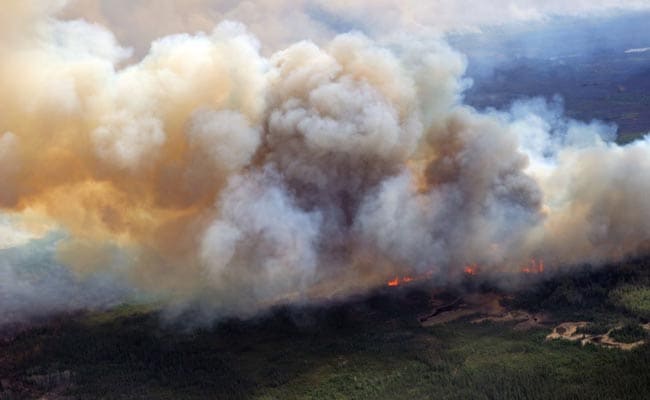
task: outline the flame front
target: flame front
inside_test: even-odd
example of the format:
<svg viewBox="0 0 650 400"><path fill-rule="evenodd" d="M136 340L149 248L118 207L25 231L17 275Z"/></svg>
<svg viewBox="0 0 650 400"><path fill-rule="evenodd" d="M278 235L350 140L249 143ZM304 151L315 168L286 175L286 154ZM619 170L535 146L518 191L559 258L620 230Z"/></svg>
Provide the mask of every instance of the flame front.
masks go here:
<svg viewBox="0 0 650 400"><path fill-rule="evenodd" d="M396 276L395 278L387 282L387 286L392 287L398 286L400 283L399 277Z"/></svg>
<svg viewBox="0 0 650 400"><path fill-rule="evenodd" d="M527 274L540 274L544 272L544 264L543 260L537 260L533 258L534 259L531 259L530 265L522 268L520 272Z"/></svg>
<svg viewBox="0 0 650 400"><path fill-rule="evenodd" d="M472 276L477 275L478 271L477 265L473 264L475 265L470 265L465 267L464 270L464 274Z"/></svg>
<svg viewBox="0 0 650 400"><path fill-rule="evenodd" d="M425 273L414 276L409 275L405 275L401 277L397 275L392 279L386 282L386 285L390 287L395 287L400 285L423 280L431 278L433 274L432 270Z"/></svg>
<svg viewBox="0 0 650 400"><path fill-rule="evenodd" d="M414 278L409 276L404 276L401 278L397 275L395 278L387 282L387 286L391 287L395 287L400 285L414 281Z"/></svg>

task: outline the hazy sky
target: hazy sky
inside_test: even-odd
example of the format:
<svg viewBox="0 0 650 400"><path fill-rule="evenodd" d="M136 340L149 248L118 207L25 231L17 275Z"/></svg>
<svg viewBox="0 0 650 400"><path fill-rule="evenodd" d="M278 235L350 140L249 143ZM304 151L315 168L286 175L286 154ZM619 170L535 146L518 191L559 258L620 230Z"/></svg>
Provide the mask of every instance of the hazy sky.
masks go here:
<svg viewBox="0 0 650 400"><path fill-rule="evenodd" d="M65 9L64 16L74 18L80 17L103 24L114 32L123 45L133 46L138 54L143 55L153 39L172 33L184 32L209 31L220 21L227 19L243 22L261 41L266 52L275 50L297 40L309 39L320 42L330 39L333 34L352 29L360 30L375 38L403 31L434 34L441 32L475 30L483 26L533 20L540 21L555 15L588 16L609 14L627 10L650 9L650 1L644 0L495 0L487 1L465 0L437 0L431 1L397 0L258 0L252 1L204 0L72 0Z"/></svg>

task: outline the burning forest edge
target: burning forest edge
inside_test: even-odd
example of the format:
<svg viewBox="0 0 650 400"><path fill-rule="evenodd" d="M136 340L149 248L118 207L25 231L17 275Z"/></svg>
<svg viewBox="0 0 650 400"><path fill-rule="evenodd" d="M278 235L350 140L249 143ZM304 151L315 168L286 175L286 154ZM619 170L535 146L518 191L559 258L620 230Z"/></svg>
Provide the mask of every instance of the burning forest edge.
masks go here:
<svg viewBox="0 0 650 400"><path fill-rule="evenodd" d="M335 395L358 398L390 398L442 396L465 391L463 396L480 397L485 391L498 398L518 398L520 392L531 398L643 398L647 390L650 345L631 335L630 346L602 339L595 346L584 340L606 331L611 337L617 328L650 322L650 307L645 303L632 304L622 301L621 294L650 287L647 259L604 268L584 267L562 275L555 274L530 282L528 288L505 292L469 274L461 285L436 287L426 280L415 280L399 286L379 288L369 295L325 305L277 307L253 319L226 319L211 327L187 329L178 325L178 319L164 321L164 315L158 306L124 305L109 311L64 316L24 331L2 343L1 373L4 397L87 398L135 398L143 384L151 397L189 399L218 395L225 398L306 398ZM567 321L585 321L571 326L590 327L579 334L566 330ZM556 331L570 340L547 340ZM508 378L509 386L500 384Z"/></svg>
<svg viewBox="0 0 650 400"><path fill-rule="evenodd" d="M466 103L468 59L441 35L428 36L399 26L387 37L356 30L328 33L316 40L299 39L270 44L258 33L259 25L221 19L207 30L159 36L143 53L135 55L107 25L65 17L73 3L8 0L6 10L13 17L0 26L7 43L2 48L0 131L0 262L1 323L17 323L31 318L128 301L134 297L153 298L163 303L170 317L194 312L204 325L229 316L248 317L286 302L302 304L360 295L383 285L396 286L426 279L442 284L462 282L469 273L497 285L502 272L542 275L560 273L563 266L613 263L649 253L648 207L650 139L643 136L623 145L616 142L616 126L605 121L580 121L567 117L560 98L523 98L501 109L478 109Z"/></svg>
<svg viewBox="0 0 650 400"><path fill-rule="evenodd" d="M5 0L0 15L0 322L0 399L294 399L348 398L361 399L646 399L650 390L650 188L649 50L645 33L650 3L637 0L579 2L515 0L471 1L396 1L254 0L250 1L180 0Z"/></svg>

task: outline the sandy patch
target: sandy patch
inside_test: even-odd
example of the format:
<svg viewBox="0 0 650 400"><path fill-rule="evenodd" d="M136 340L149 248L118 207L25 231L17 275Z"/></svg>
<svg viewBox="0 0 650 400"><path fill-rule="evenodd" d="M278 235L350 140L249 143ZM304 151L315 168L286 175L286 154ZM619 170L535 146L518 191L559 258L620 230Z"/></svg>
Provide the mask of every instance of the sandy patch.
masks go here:
<svg viewBox="0 0 650 400"><path fill-rule="evenodd" d="M628 351L636 348L644 344L644 340L631 343L626 343L618 342L609 335L613 330L622 328L621 326L617 326L611 329L606 333L601 335L595 334L578 333L578 329L581 328L586 327L589 323L585 321L580 321L578 322L565 322L555 327L551 333L547 335L546 340L557 340L580 341L581 345L592 344L609 348L615 348ZM642 325L644 329L650 330L650 324Z"/></svg>

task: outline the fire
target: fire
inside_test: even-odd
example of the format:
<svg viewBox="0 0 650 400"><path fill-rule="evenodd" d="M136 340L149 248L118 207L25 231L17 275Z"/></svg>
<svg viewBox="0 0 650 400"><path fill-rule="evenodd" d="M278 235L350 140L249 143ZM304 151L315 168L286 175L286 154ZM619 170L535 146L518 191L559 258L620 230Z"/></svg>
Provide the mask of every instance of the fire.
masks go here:
<svg viewBox="0 0 650 400"><path fill-rule="evenodd" d="M476 265L469 265L464 268L464 274L472 276L477 275L478 271L478 269Z"/></svg>
<svg viewBox="0 0 650 400"><path fill-rule="evenodd" d="M415 281L425 280L423 279L431 278L433 274L433 269L425 273L417 275L395 275L393 279L388 280L385 284L389 287L395 287ZM528 274L543 274L545 270L544 260L532 258L528 264L520 269L521 273ZM474 276L478 275L480 270L478 264L474 263L475 264L470 264L464 267L463 272L466 276Z"/></svg>
<svg viewBox="0 0 650 400"><path fill-rule="evenodd" d="M530 265L522 268L521 271L522 273L531 274L540 274L544 272L544 264L543 260L537 260L533 258L534 259L531 259Z"/></svg>
<svg viewBox="0 0 650 400"><path fill-rule="evenodd" d="M398 286L401 284L403 284L411 282L415 280L414 278L409 276L405 276L401 278L397 275L395 278L387 282L387 286L392 287Z"/></svg>
<svg viewBox="0 0 650 400"><path fill-rule="evenodd" d="M390 287L394 287L416 281L424 280L432 277L434 271L428 271L428 272L421 274L413 276L405 275L401 277L397 275L391 280L387 281L386 285Z"/></svg>
<svg viewBox="0 0 650 400"><path fill-rule="evenodd" d="M398 286L400 282L399 277L396 276L395 278L387 282L387 286L392 287Z"/></svg>

